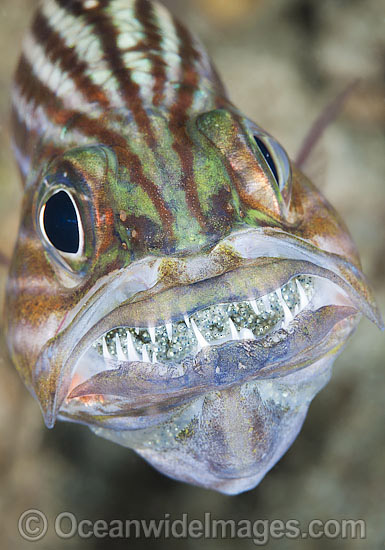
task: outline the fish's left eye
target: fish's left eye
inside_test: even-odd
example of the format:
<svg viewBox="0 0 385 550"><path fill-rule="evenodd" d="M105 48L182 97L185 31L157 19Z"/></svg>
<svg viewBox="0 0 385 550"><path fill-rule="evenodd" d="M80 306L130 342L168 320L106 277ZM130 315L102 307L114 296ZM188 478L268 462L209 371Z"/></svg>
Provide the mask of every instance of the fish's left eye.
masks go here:
<svg viewBox="0 0 385 550"><path fill-rule="evenodd" d="M52 195L45 203L41 209L40 216L40 228L47 241L58 251L67 254L75 255L81 252L82 244L82 235L83 231L80 216L76 204L70 193L62 189L60 189Z"/></svg>
<svg viewBox="0 0 385 550"><path fill-rule="evenodd" d="M270 135L261 131L255 131L255 128L252 135L257 149L257 155L260 161L265 163L265 169L271 173L272 179L276 184L286 204L288 204L290 200L291 190L291 168L289 159L283 147Z"/></svg>
<svg viewBox="0 0 385 550"><path fill-rule="evenodd" d="M279 177L276 165L270 152L268 148L263 142L260 138L255 135L254 134L254 139L261 152L267 163L278 185L279 185Z"/></svg>

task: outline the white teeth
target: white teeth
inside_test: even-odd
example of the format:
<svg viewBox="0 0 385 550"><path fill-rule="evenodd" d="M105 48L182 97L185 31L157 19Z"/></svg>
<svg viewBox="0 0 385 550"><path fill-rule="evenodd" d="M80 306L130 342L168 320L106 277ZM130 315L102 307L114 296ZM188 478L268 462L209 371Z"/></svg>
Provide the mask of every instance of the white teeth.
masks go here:
<svg viewBox="0 0 385 550"><path fill-rule="evenodd" d="M154 345L156 341L155 327L149 327L148 330L150 335L151 341Z"/></svg>
<svg viewBox="0 0 385 550"><path fill-rule="evenodd" d="M169 341L171 342L172 340L172 323L168 322L169 323L165 323L167 333Z"/></svg>
<svg viewBox="0 0 385 550"><path fill-rule="evenodd" d="M231 318L229 318L229 323L231 332L231 336L233 340L239 340L239 335L237 330Z"/></svg>
<svg viewBox="0 0 385 550"><path fill-rule="evenodd" d="M240 332L241 339L250 339L255 340L255 337L253 333L250 329L246 328L243 328Z"/></svg>
<svg viewBox="0 0 385 550"><path fill-rule="evenodd" d="M132 338L132 337L129 331L127 331L127 348L128 360L131 361L141 361L141 359L135 348Z"/></svg>
<svg viewBox="0 0 385 550"><path fill-rule="evenodd" d="M115 339L116 351L118 360L122 361L126 361L126 358L122 349L120 338L118 334L116 334Z"/></svg>
<svg viewBox="0 0 385 550"><path fill-rule="evenodd" d="M271 313L271 306L270 301L268 297L268 295L266 295L262 297L262 303L263 301L265 311L269 313L270 311Z"/></svg>
<svg viewBox="0 0 385 550"><path fill-rule="evenodd" d="M300 310L303 310L308 305L309 301L307 296L300 282L296 278L296 284L297 288L300 298Z"/></svg>
<svg viewBox="0 0 385 550"><path fill-rule="evenodd" d="M283 325L286 326L293 320L293 316L284 299L283 300L281 289L277 289L276 292L278 299L280 304L283 309L284 315L284 320Z"/></svg>
<svg viewBox="0 0 385 550"><path fill-rule="evenodd" d="M195 336L198 342L198 348L199 350L203 348L208 346L209 344L205 339L199 330L194 320L192 318L191 320L191 325L193 329Z"/></svg>
<svg viewBox="0 0 385 550"><path fill-rule="evenodd" d="M145 362L150 363L151 361L148 353L146 344L143 344L142 349L142 358L143 362Z"/></svg>
<svg viewBox="0 0 385 550"><path fill-rule="evenodd" d="M260 313L258 308L257 303L255 299L251 300L250 299L250 304L252 308L256 315L259 315Z"/></svg>
<svg viewBox="0 0 385 550"><path fill-rule="evenodd" d="M103 355L104 359L111 359L112 357L108 349L105 337L103 337L102 343L102 347Z"/></svg>
<svg viewBox="0 0 385 550"><path fill-rule="evenodd" d="M163 328L151 326L149 321L147 328L131 327L124 327L113 329L95 342L93 346L104 358L106 368L112 368L111 362L151 362L157 364L173 357L176 363L187 354L191 353L196 345L195 353L208 346L221 344L226 341L253 340L257 338L254 333L258 333L258 338L268 334L272 339L277 331L286 334L294 329L293 319L303 310L310 307L310 301L315 289L311 277L295 278L282 287L262 297L254 298L242 302L222 303L202 313L198 312L190 318L188 313L182 314L186 327L180 326L180 319L174 327L171 319L165 318ZM215 327L217 323L222 329L218 332ZM127 339L127 349L122 337ZM234 318L234 310L239 317ZM215 316L210 318L211 313ZM237 324L232 320L236 319Z"/></svg>

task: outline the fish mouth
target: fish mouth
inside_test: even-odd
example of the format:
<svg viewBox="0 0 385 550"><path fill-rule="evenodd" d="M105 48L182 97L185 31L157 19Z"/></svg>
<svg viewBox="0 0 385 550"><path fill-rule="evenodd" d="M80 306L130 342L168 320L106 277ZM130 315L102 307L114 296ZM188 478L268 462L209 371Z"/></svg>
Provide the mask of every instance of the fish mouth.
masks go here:
<svg viewBox="0 0 385 550"><path fill-rule="evenodd" d="M281 231L261 229L241 231L222 241L210 254L187 261L181 274L166 281L160 275L163 259L152 263L153 282L132 286L130 296L119 295L120 286L116 287L114 307L105 306L106 294L117 275L106 281L92 305L85 305L56 338L47 344L38 361L35 387L44 390L39 396L47 425L51 427L57 416L102 426L112 422L115 427L122 421L135 429L142 423L155 423L171 414L175 408L209 392L261 378L282 376L311 364L327 354L337 353L355 327L362 312L381 327L382 322L364 277L357 267L338 255L326 252ZM47 383L38 385L53 356L59 367ZM89 312L93 307L99 317L90 327ZM225 258L232 258L231 262L218 262L218 250ZM151 264L144 262L143 269Z"/></svg>
<svg viewBox="0 0 385 550"><path fill-rule="evenodd" d="M119 363L136 362L171 364L180 363L190 355L195 355L202 349L209 346L218 345L231 341L246 340L254 340L281 328L288 330L297 315L309 307L316 291L316 279L308 276L296 276L282 287L257 299L253 298L243 301L214 304L205 308L198 308L195 312L182 314L160 324L149 323L147 327L121 326L107 332L91 345L103 359L102 364L113 370ZM75 372L81 378L81 370L89 368L89 355L94 355L92 348L84 355Z"/></svg>

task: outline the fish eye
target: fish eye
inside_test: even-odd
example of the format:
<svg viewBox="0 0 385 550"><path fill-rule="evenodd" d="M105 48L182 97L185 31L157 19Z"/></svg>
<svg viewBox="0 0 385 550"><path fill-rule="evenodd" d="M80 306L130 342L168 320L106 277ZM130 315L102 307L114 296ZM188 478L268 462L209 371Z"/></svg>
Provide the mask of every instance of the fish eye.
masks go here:
<svg viewBox="0 0 385 550"><path fill-rule="evenodd" d="M290 201L292 181L291 174L291 165L287 153L283 148L273 137L266 133L259 131L255 131L255 127L252 134L259 153L263 158L283 197L283 199L287 205Z"/></svg>
<svg viewBox="0 0 385 550"><path fill-rule="evenodd" d="M62 253L75 255L81 253L83 242L83 229L78 209L74 200L70 193L65 190L61 189L52 194L42 207L40 213L40 227L43 234L47 241L57 250Z"/></svg>
<svg viewBox="0 0 385 550"><path fill-rule="evenodd" d="M279 177L277 168L272 156L268 148L265 144L260 138L255 135L254 134L254 139L261 152L271 171L276 181L278 186L279 186Z"/></svg>

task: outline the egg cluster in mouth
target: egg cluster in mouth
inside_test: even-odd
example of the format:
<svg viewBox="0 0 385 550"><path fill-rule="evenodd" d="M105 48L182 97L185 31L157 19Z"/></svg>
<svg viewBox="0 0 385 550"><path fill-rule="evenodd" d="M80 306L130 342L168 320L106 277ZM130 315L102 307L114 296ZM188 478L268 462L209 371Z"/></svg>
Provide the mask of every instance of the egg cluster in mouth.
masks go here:
<svg viewBox="0 0 385 550"><path fill-rule="evenodd" d="M118 327L110 330L93 344L99 354L107 360L122 361L163 362L178 362L191 353L196 353L205 346L223 343L230 340L254 339L265 336L275 330L287 327L298 313L307 307L314 293L314 278L307 276L297 276L280 288L256 300L217 304L195 312L190 317L186 314L182 320L175 322L165 322L163 326L143 328L135 327Z"/></svg>

